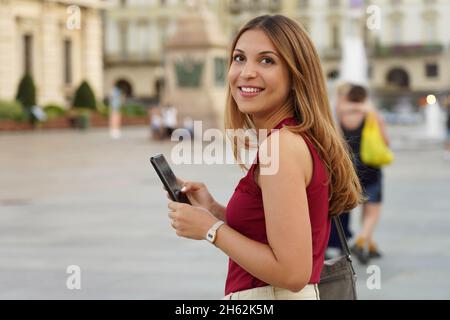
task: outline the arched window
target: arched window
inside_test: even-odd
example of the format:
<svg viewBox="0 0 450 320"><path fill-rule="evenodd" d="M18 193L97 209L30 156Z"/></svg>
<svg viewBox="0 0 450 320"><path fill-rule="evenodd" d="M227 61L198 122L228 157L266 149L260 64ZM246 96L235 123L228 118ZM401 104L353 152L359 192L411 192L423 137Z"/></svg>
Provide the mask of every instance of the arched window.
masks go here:
<svg viewBox="0 0 450 320"><path fill-rule="evenodd" d="M329 79L333 80L338 79L339 75L339 71L337 70L332 70L327 73L327 79Z"/></svg>
<svg viewBox="0 0 450 320"><path fill-rule="evenodd" d="M403 68L392 68L388 73L386 78L388 86L400 89L405 89L409 88L410 84L410 80L409 75Z"/></svg>
<svg viewBox="0 0 450 320"><path fill-rule="evenodd" d="M121 79L117 81L116 82L115 86L116 85L126 97L131 97L133 93L132 87L130 83L127 80Z"/></svg>

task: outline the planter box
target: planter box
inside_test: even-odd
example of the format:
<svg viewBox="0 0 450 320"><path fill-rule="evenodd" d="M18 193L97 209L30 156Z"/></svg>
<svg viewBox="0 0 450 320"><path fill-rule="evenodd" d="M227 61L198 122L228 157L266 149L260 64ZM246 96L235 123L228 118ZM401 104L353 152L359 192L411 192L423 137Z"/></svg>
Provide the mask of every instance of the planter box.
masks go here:
<svg viewBox="0 0 450 320"><path fill-rule="evenodd" d="M11 120L0 120L0 131L16 131L31 130L33 129L30 123L26 122L18 122Z"/></svg>
<svg viewBox="0 0 450 320"><path fill-rule="evenodd" d="M149 125L149 119L146 117L129 117L123 116L122 119L122 125L126 126L139 125Z"/></svg>
<svg viewBox="0 0 450 320"><path fill-rule="evenodd" d="M101 115L102 114L95 113L91 113L90 118L90 123L91 127L108 127L109 123L109 122L108 118Z"/></svg>
<svg viewBox="0 0 450 320"><path fill-rule="evenodd" d="M46 121L37 125L38 128L43 129L53 129L72 128L71 119L68 117L63 117L59 118ZM27 122L18 122L11 120L0 120L0 131L18 131L33 130L33 126ZM147 117L132 117L122 116L122 126L147 125L150 123ZM97 113L92 113L89 120L90 123L90 127L109 127L109 119Z"/></svg>
<svg viewBox="0 0 450 320"><path fill-rule="evenodd" d="M45 129L54 129L67 128L70 126L69 119L64 117L65 118L59 118L46 121L40 124L39 127Z"/></svg>

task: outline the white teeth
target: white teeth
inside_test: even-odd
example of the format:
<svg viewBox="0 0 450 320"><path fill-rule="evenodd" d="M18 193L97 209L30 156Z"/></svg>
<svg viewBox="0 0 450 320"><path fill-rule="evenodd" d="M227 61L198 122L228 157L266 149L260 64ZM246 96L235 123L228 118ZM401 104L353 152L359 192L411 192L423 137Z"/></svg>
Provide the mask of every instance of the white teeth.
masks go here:
<svg viewBox="0 0 450 320"><path fill-rule="evenodd" d="M254 93L259 92L263 89L256 88L253 88L241 87L241 89L243 92Z"/></svg>

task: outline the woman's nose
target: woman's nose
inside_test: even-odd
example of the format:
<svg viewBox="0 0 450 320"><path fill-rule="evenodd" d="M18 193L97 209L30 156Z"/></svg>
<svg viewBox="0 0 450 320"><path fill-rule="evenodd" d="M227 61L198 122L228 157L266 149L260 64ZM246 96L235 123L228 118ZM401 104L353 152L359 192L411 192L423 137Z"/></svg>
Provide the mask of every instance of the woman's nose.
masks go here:
<svg viewBox="0 0 450 320"><path fill-rule="evenodd" d="M251 78L253 78L257 76L257 73L254 66L251 63L247 63L242 70L240 75L241 77L246 79Z"/></svg>

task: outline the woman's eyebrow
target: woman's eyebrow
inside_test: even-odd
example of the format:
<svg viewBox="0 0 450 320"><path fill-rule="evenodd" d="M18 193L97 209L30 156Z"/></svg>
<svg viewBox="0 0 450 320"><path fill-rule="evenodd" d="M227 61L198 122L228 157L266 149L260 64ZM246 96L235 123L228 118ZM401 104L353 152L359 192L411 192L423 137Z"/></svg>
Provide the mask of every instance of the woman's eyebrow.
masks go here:
<svg viewBox="0 0 450 320"><path fill-rule="evenodd" d="M262 51L258 53L258 55L269 54L273 54L278 57L279 57L278 54L272 51ZM236 51L242 52L240 53L246 53L242 50L237 48L233 49Z"/></svg>

